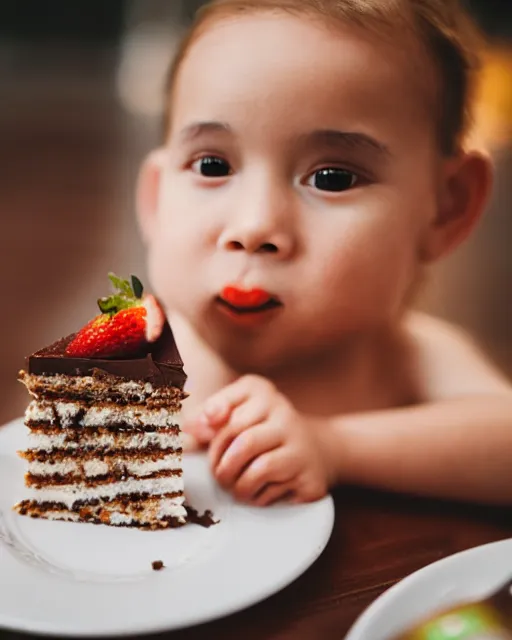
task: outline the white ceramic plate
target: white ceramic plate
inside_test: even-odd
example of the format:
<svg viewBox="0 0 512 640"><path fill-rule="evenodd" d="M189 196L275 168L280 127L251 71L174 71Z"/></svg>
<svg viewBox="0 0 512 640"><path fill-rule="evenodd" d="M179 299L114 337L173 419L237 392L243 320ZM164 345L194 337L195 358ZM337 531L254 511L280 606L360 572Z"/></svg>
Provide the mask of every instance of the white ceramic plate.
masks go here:
<svg viewBox="0 0 512 640"><path fill-rule="evenodd" d="M192 524L179 529L152 532L92 525L35 520L17 515L10 507L23 496L24 463L14 452L25 447L26 429L19 419L0 429L0 627L38 633L72 636L113 635L170 630L201 623L229 614L258 602L283 588L305 571L321 554L331 534L334 517L333 500L328 497L314 504L297 506L276 506L265 509L250 508L237 504L214 484L204 455L185 456L184 469L188 501L198 510L211 509L221 522L209 530ZM164 561L165 570L152 571L152 561Z"/></svg>
<svg viewBox="0 0 512 640"><path fill-rule="evenodd" d="M387 640L417 624L437 611L471 600L482 599L501 587L512 577L512 539L482 546L454 555L432 564L409 576L386 592L371 605L363 614L344 640Z"/></svg>

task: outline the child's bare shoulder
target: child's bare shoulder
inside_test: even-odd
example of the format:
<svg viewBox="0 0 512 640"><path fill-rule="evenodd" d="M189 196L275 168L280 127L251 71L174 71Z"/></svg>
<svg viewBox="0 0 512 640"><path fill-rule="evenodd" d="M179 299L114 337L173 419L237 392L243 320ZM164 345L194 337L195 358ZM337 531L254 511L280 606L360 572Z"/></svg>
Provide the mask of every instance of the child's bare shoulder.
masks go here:
<svg viewBox="0 0 512 640"><path fill-rule="evenodd" d="M418 312L412 312L405 318L405 330L410 348L410 355L420 397L425 401L446 400L467 395L484 394L512 394L512 388L508 380L490 360L472 337L461 328L440 319Z"/></svg>

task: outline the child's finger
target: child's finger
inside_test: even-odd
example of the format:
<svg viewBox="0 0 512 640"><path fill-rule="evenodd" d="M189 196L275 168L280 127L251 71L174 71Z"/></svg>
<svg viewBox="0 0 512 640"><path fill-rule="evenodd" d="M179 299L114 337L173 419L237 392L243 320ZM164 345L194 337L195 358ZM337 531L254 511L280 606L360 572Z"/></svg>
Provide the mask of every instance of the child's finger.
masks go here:
<svg viewBox="0 0 512 640"><path fill-rule="evenodd" d="M218 432L213 441L209 452L212 469L216 469L222 457L227 449L236 438L244 431L255 425L260 423L267 418L267 405L259 398L255 397L245 403L234 410L228 423L222 430Z"/></svg>
<svg viewBox="0 0 512 640"><path fill-rule="evenodd" d="M295 495L293 489L293 481L291 482L274 484L269 484L264 487L251 502L252 505L260 507L268 506L280 501L287 501L291 503Z"/></svg>
<svg viewBox="0 0 512 640"><path fill-rule="evenodd" d="M247 468L235 484L232 491L236 498L246 502L250 501L262 491L267 484L278 484L291 482L296 475L296 470L290 464L289 458L283 454L283 448L278 448L264 454L255 459Z"/></svg>
<svg viewBox="0 0 512 640"><path fill-rule="evenodd" d="M202 444L208 444L214 437L217 432L210 425L209 421L200 414L199 415L187 418L183 423L181 428L184 434L188 434L196 439Z"/></svg>
<svg viewBox="0 0 512 640"><path fill-rule="evenodd" d="M214 469L215 476L217 480L223 487L228 488L234 484L248 464L257 457L267 452L277 448L283 442L273 425L268 423L258 424L244 431L232 441L222 456L218 464Z"/></svg>
<svg viewBox="0 0 512 640"><path fill-rule="evenodd" d="M186 433L182 433L182 441L183 451L187 453L194 452L203 449L203 443L199 441L193 435Z"/></svg>
<svg viewBox="0 0 512 640"><path fill-rule="evenodd" d="M233 410L249 398L249 393L235 383L226 387L212 396L204 403L202 413L209 421L212 426L222 426Z"/></svg>
<svg viewBox="0 0 512 640"><path fill-rule="evenodd" d="M234 409L230 415L229 422L227 426L233 434L237 434L250 427L265 421L269 416L269 406L265 399L256 396L251 398Z"/></svg>
<svg viewBox="0 0 512 640"><path fill-rule="evenodd" d="M147 341L151 343L156 342L161 335L165 322L165 313L161 304L153 295L145 295L144 298L143 305L146 309L146 325L145 332Z"/></svg>
<svg viewBox="0 0 512 640"><path fill-rule="evenodd" d="M211 400L211 399L206 402L198 419L205 425L213 429L223 427L228 421L234 407L227 402L220 399Z"/></svg>
<svg viewBox="0 0 512 640"><path fill-rule="evenodd" d="M238 424L244 428L262 420L264 416L264 405L257 399L252 399L238 406L231 406L225 401L223 405L219 393L212 397L205 404L202 410L194 416L189 418L184 422L183 431L190 433L203 442L208 443L212 440L220 428L224 427L229 423L233 422L233 426L236 430Z"/></svg>
<svg viewBox="0 0 512 640"><path fill-rule="evenodd" d="M210 397L204 404L203 409L203 413L210 422L211 426L223 426L233 410L247 401L254 396L262 398L266 398L273 387L270 382L258 376L252 376L248 375L240 378Z"/></svg>

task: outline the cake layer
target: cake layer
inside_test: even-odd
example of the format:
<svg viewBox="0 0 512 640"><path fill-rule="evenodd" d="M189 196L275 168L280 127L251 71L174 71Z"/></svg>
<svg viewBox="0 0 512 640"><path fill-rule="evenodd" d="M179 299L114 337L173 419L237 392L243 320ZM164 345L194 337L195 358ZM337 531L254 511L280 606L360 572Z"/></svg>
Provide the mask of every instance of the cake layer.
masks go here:
<svg viewBox="0 0 512 640"><path fill-rule="evenodd" d="M27 473L25 477L25 486L37 489L44 489L55 486L71 489L78 484L84 487L97 487L118 482L128 480L132 478L158 479L172 477L181 477L182 473L181 469L167 469L145 474L145 475L134 476L121 470L117 470L101 475L85 477L79 474L59 474L35 475Z"/></svg>
<svg viewBox="0 0 512 640"><path fill-rule="evenodd" d="M184 504L185 499L183 492L171 492L157 496L152 496L148 493L130 494L121 494L110 500L106 499L102 500L98 499L83 501L76 501L70 510L78 511L81 507L88 506L103 506L108 505L122 512L129 506L138 503L144 502L148 500L161 500L166 499L173 500L179 504ZM20 510L29 503L37 504L40 509L49 510L57 508L62 509L70 508L64 503L41 501L33 496L18 504L16 508ZM36 494L40 492L32 492Z"/></svg>
<svg viewBox="0 0 512 640"><path fill-rule="evenodd" d="M149 477L161 473L177 474L181 475L182 462L181 455L173 453L156 460L145 460L141 451L141 458L133 460L126 459L121 456L112 456L105 460L99 459L81 460L83 459L39 462L40 461L29 462L27 482L51 481L55 477L60 485L62 478L66 478L68 482L78 482L82 478L98 481L113 477L119 479L125 477Z"/></svg>
<svg viewBox="0 0 512 640"><path fill-rule="evenodd" d="M29 452L40 451L53 452L57 450L61 452L65 451L71 455L81 455L85 452L95 451L98 455L113 451L143 449L160 449L167 450L172 449L177 450L182 448L182 441L181 434L171 429L154 432L143 432L139 433L127 432L121 432L111 433L103 431L57 430L51 433L30 432L28 436Z"/></svg>
<svg viewBox="0 0 512 640"><path fill-rule="evenodd" d="M148 408L155 408L164 407L171 411L178 412L181 407L181 401L187 397L186 393L175 387L155 387L149 382L141 382L129 380L106 374L99 371L94 375L86 376L75 376L59 374L55 375L35 375L21 371L18 378L27 388L30 394L37 399L41 399L61 401L82 401L86 403L111 402L119 405L134 404L144 405Z"/></svg>
<svg viewBox="0 0 512 640"><path fill-rule="evenodd" d="M65 520L75 522L91 522L97 524L108 524L114 526L126 526L152 528L163 528L180 526L186 523L186 511L183 505L185 499L181 496L174 498L165 497L159 498L148 498L128 503L124 503L118 500L91 506L79 506L74 510L70 509L63 505L49 504L43 504L33 501L25 500L16 506L16 510L21 514L53 520Z"/></svg>
<svg viewBox="0 0 512 640"><path fill-rule="evenodd" d="M26 425L32 428L87 428L110 427L116 429L137 429L175 427L180 426L180 416L179 412L162 408L154 409L146 409L139 405L130 405L120 406L110 403L102 403L92 406L82 402L54 402L33 400L28 407L25 414Z"/></svg>
<svg viewBox="0 0 512 640"><path fill-rule="evenodd" d="M120 425L101 427L82 427L78 425L63 428L53 426L49 424L37 424L24 422L31 432L42 434L53 435L57 435L61 432L66 432L69 440L78 438L82 432L87 431L88 433L98 435L111 433L112 434L122 433L129 434L158 432L165 433L171 433L180 434L180 427L177 425L169 427L157 427L153 426L131 427L127 425Z"/></svg>
<svg viewBox="0 0 512 640"><path fill-rule="evenodd" d="M65 450L56 450L50 453L43 451L35 451L31 450L19 452L19 455L30 463L38 463L39 466L31 467L42 469L40 464L44 463L57 470L65 469L60 465L65 464L72 465L65 467L67 471L74 470L80 465L84 474L88 474L92 464L105 464L109 467L115 465L130 464L132 469L137 468L133 465L164 461L169 465L181 464L181 450L141 449L123 451L112 451L98 454L95 450L81 451L75 456L68 454L73 453Z"/></svg>
<svg viewBox="0 0 512 640"><path fill-rule="evenodd" d="M60 503L70 510L80 504L87 504L93 501L111 501L121 496L134 499L146 496L162 496L168 494L181 494L183 490L183 480L182 476L165 477L142 479L131 478L126 480L91 486L83 482L70 485L46 485L40 489L29 489L30 493L29 498L38 502Z"/></svg>

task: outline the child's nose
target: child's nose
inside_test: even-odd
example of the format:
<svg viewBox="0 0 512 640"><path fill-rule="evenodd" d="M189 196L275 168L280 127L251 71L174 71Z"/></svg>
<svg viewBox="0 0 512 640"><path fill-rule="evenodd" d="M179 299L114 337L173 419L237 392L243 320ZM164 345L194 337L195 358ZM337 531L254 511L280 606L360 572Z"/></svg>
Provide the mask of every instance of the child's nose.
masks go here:
<svg viewBox="0 0 512 640"><path fill-rule="evenodd" d="M245 251L249 253L262 253L275 254L276 258L282 259L289 258L294 252L296 248L296 235L294 231L294 225L290 213L282 209L271 209L254 203L247 208L242 205L243 210L226 224L218 239L217 245L219 249L230 251Z"/></svg>
<svg viewBox="0 0 512 640"><path fill-rule="evenodd" d="M231 251L245 251L249 253L263 253L274 254L281 259L289 256L292 252L292 244L290 238L282 234L264 234L259 232L255 229L247 228L243 229L226 231L219 239L218 247L224 250Z"/></svg>

